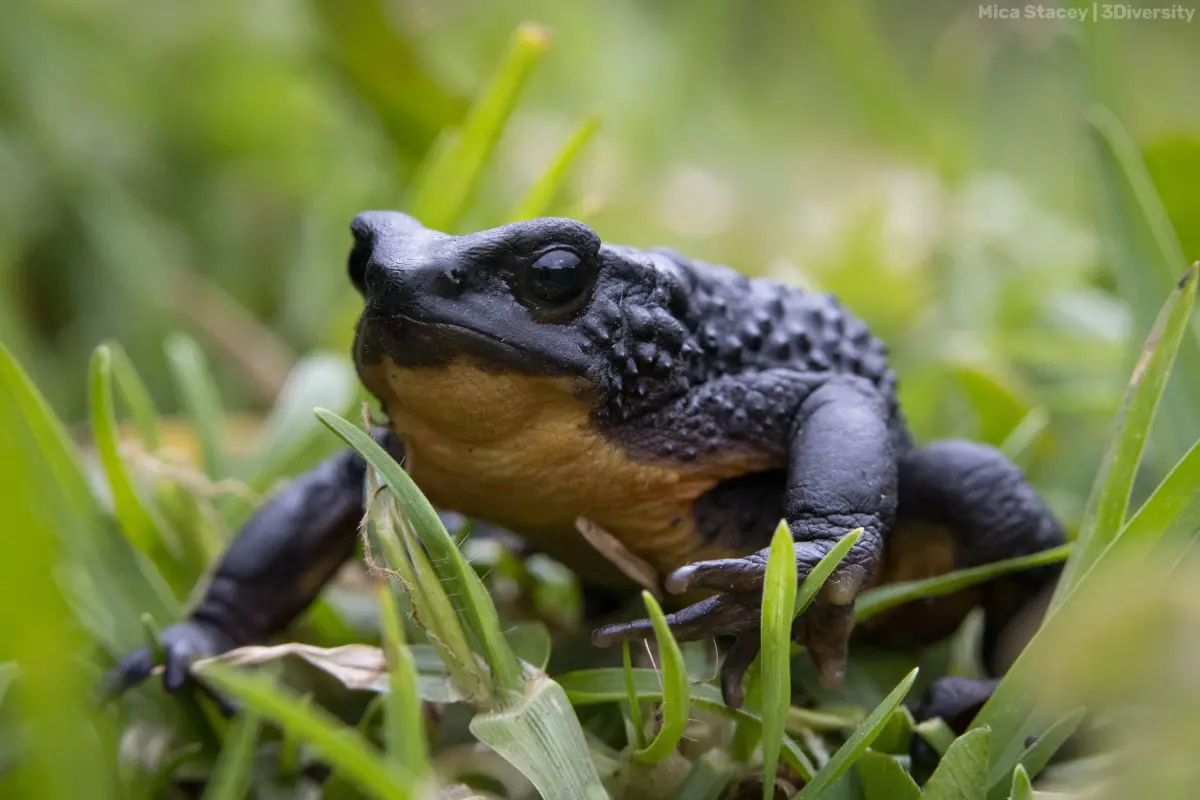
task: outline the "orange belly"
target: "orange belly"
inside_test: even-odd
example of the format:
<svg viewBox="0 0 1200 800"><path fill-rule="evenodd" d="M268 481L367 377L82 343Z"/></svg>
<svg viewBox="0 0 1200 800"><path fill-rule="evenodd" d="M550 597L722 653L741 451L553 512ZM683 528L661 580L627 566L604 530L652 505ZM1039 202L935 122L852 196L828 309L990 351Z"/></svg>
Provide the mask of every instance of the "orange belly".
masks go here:
<svg viewBox="0 0 1200 800"><path fill-rule="evenodd" d="M575 530L575 518L583 516L610 532L628 550L663 575L688 561L731 555L728 550L707 545L694 529L692 502L722 479L778 465L740 453L728 453L700 463L686 465L665 460L636 460L600 432L591 421L588 403L578 381L489 372L462 360L443 367L401 368L386 359L381 365L364 369L364 382L384 402L393 427L406 446L406 468L434 504L502 525L529 538L534 544L589 579L610 583L621 574Z"/></svg>

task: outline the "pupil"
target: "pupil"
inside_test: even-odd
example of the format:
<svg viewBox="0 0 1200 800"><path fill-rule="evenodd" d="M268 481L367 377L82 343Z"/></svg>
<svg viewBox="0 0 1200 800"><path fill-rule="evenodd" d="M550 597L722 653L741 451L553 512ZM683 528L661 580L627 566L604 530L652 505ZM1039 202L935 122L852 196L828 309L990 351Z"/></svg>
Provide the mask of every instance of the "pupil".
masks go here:
<svg viewBox="0 0 1200 800"><path fill-rule="evenodd" d="M581 260L571 251L552 251L541 256L533 266L531 288L537 299L549 303L563 303L574 298L581 288L582 273Z"/></svg>

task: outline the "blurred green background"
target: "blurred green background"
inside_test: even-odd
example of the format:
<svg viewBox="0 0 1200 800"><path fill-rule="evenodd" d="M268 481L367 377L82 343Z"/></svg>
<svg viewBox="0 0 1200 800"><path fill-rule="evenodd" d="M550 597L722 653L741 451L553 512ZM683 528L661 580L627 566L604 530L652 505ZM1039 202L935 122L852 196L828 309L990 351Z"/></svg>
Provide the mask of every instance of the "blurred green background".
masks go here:
<svg viewBox="0 0 1200 800"><path fill-rule="evenodd" d="M585 119L603 119L548 208L586 220L609 242L659 246L839 295L892 345L908 418L920 438L963 436L1003 446L1074 529L1111 437L1118 403L1152 321L1187 263L1200 255L1200 21L1064 22L983 17L978 3L748 0L484 3L476 0L283 0L135 3L130 0L6 0L0 8L0 339L85 443L91 411L103 474L87 461L94 496L11 362L0 357L0 480L7 512L0 582L4 658L20 661L25 752L0 735L0 766L27 760L48 789L14 796L73 796L112 777L109 761L131 771L110 787L165 783L204 725L196 723L174 751L154 726L197 712L149 685L128 699L129 720L81 725L98 669L178 616L187 594L254 502L220 494L218 483L262 493L334 443L309 415L312 405L351 406L343 378L357 301L345 274L349 218L364 208L399 208L450 219L453 233L504 223ZM1169 569L1138 571L1126 551L1123 574L1082 600L1047 662L1029 667L1050 697L1151 688L1162 731L1118 731L1161 755L1121 773L1147 797L1143 773L1194 787L1196 670L1186 670L1199 607L1190 570L1161 598L1143 588L1165 584ZM198 421L205 473L161 471L175 462L129 459L143 495L134 492L110 429L112 381L132 373L119 350L92 351L104 340L120 341L151 389L149 449L157 453L154 407ZM494 152L476 148L484 169L429 157L466 116L490 83L519 23L544 24L554 39L534 67ZM1152 433L1137 494L1143 495L1200 435L1200 324L1192 320ZM198 341L237 422L254 426L296 374L252 455L226 459L214 433L221 416L198 357L178 330ZM1196 457L1189 458L1140 530L1143 537L1194 533ZM348 597L307 614L307 633L324 644L363 640ZM436 205L437 181L448 182L442 198L471 195L462 215ZM1126 513L1121 506L1101 525L1114 538ZM500 555L489 579L500 586L508 562ZM0 664L0 696L16 672ZM84 638L101 657L79 659Z"/></svg>
<svg viewBox="0 0 1200 800"><path fill-rule="evenodd" d="M1182 264L1116 264L1093 139L1084 123L1091 100L1103 99L1140 149L1189 261L1200 253L1200 20L1092 23L1074 29L1054 21L985 19L974 2L699 2L493 3L457 0L283 0L147 3L128 0L7 0L0 29L0 335L67 421L85 416L87 358L98 341L114 337L127 348L163 409L178 408L161 342L182 328L201 341L230 407L256 413L268 406L298 353L348 350L355 300L344 271L350 217L366 207L403 208L418 165L439 131L458 122L521 21L544 23L555 38L522 97L460 228L498 225L578 123L593 111L604 117L552 211L584 218L609 242L673 246L690 255L838 293L892 345L912 426L923 437L963 435L1005 445L1070 523L1078 518L1136 349ZM1168 465L1199 435L1183 368L1154 446L1155 464ZM1190 339L1180 365L1200 356Z"/></svg>

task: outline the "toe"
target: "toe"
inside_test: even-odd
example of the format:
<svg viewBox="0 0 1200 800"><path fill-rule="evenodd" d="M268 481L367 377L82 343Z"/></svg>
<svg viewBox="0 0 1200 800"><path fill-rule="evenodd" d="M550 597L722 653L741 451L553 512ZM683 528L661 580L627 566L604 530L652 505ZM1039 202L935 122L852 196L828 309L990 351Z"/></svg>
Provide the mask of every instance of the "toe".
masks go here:
<svg viewBox="0 0 1200 800"><path fill-rule="evenodd" d="M866 581L867 577L866 571L858 565L844 565L832 573L829 578L821 589L820 597L831 604L839 606L850 606L857 597Z"/></svg>
<svg viewBox="0 0 1200 800"><path fill-rule="evenodd" d="M184 686L189 678L191 665L194 658L193 650L184 643L178 643L167 650L164 668L163 680L166 691L172 693L180 691Z"/></svg>
<svg viewBox="0 0 1200 800"><path fill-rule="evenodd" d="M841 687L845 674L849 638L853 628L853 607L819 603L810 608L805 616L805 645L818 672L820 686L827 691L835 691Z"/></svg>
<svg viewBox="0 0 1200 800"><path fill-rule="evenodd" d="M688 641L723 634L735 634L757 625L759 616L758 605L735 595L718 595L706 599L676 612L666 615L665 619L675 638L680 641ZM592 639L595 646L606 647L622 641L645 639L654 635L653 626L647 618L630 622L608 625L594 631Z"/></svg>
<svg viewBox="0 0 1200 800"><path fill-rule="evenodd" d="M676 612L666 615L665 619L673 634L678 639L700 638L712 633L710 625L724 615L722 597L714 596ZM650 619L641 619L630 622L610 624L593 632L593 643L602 648L622 641L644 639L655 635Z"/></svg>
<svg viewBox="0 0 1200 800"><path fill-rule="evenodd" d="M760 650L761 637L752 632L739 636L726 655L720 673L722 694L725 704L732 708L740 708L743 704L743 677Z"/></svg>
<svg viewBox="0 0 1200 800"><path fill-rule="evenodd" d="M734 595L724 594L712 597L668 615L666 620L673 634L678 640L685 641L705 638L716 635L735 634L758 625L759 620L758 603L747 603L744 598Z"/></svg>
<svg viewBox="0 0 1200 800"><path fill-rule="evenodd" d="M653 628L650 619L639 619L634 621L608 624L593 631L592 639L593 644L598 647L607 647L625 641L634 641L644 639L653 635Z"/></svg>
<svg viewBox="0 0 1200 800"><path fill-rule="evenodd" d="M127 656L109 672L102 683L101 696L104 700L112 699L122 694L143 681L150 675L155 665L154 657L148 648L141 648Z"/></svg>
<svg viewBox="0 0 1200 800"><path fill-rule="evenodd" d="M765 561L755 556L743 558L725 559L697 562L677 569L668 576L665 584L668 591L675 593L682 593L691 589L705 589L728 592L743 592L761 589L765 572Z"/></svg>
<svg viewBox="0 0 1200 800"><path fill-rule="evenodd" d="M914 719L919 722L936 717L942 718L959 734L964 733L971 721L989 698L999 683L999 679L977 679L958 677L943 677L933 682L926 694L913 711Z"/></svg>

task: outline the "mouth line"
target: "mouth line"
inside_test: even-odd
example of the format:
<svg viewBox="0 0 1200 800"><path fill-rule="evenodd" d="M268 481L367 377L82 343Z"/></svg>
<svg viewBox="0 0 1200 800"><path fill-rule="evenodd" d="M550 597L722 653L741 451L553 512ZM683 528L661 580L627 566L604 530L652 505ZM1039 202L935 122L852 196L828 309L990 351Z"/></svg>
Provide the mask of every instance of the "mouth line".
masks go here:
<svg viewBox="0 0 1200 800"><path fill-rule="evenodd" d="M458 323L439 319L421 319L402 313L379 314L379 313L365 315L362 320L367 323L396 322L419 329L446 329L451 332L470 337L504 349L520 356L528 358L531 354L524 349L491 333L487 332Z"/></svg>

